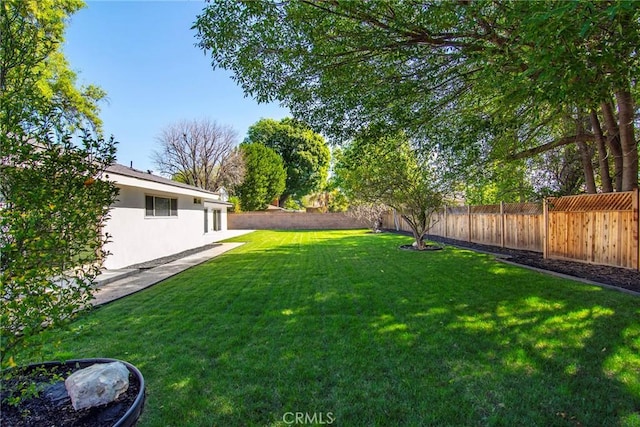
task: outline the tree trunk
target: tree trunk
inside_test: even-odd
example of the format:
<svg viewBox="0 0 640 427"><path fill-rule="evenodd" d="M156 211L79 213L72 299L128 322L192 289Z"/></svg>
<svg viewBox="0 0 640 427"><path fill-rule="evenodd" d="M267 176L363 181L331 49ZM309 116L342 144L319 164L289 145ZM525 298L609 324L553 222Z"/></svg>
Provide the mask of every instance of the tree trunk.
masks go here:
<svg viewBox="0 0 640 427"><path fill-rule="evenodd" d="M286 202L290 196L290 194L282 194L279 199L279 207L284 208L286 203Z"/></svg>
<svg viewBox="0 0 640 427"><path fill-rule="evenodd" d="M613 112L613 108L609 102L602 102L601 105L606 131L606 137L607 145L614 161L614 173L613 178L615 191L622 191L622 178L623 160L622 151L620 143L619 132L617 121Z"/></svg>
<svg viewBox="0 0 640 427"><path fill-rule="evenodd" d="M622 160L623 165L622 172L622 191L631 191L638 187L638 149L634 134L634 109L632 96L629 90L623 90L616 93L616 99L618 106L618 111L620 135L620 143L622 151Z"/></svg>
<svg viewBox="0 0 640 427"><path fill-rule="evenodd" d="M576 142L580 156L584 174L586 190L588 194L595 194L597 191L594 174L592 161L593 155L591 149L584 140L577 138ZM579 136L585 134L584 117L580 108L577 110L576 129L576 134Z"/></svg>
<svg viewBox="0 0 640 427"><path fill-rule="evenodd" d="M598 150L599 170L602 183L602 191L605 193L613 192L613 187L609 167L608 154L606 148L606 143L598 117L595 110L591 110L590 115L590 119Z"/></svg>
<svg viewBox="0 0 640 427"><path fill-rule="evenodd" d="M402 214L401 216L409 225L412 231L413 236L415 240L417 249L420 250L424 250L426 246L422 238L426 232L426 227L415 223L414 219L406 215Z"/></svg>
<svg viewBox="0 0 640 427"><path fill-rule="evenodd" d="M594 194L597 192L596 187L594 176L593 167L591 161L591 154L589 148L586 143L581 141L576 143L577 144L581 159L585 180L586 192L590 194Z"/></svg>

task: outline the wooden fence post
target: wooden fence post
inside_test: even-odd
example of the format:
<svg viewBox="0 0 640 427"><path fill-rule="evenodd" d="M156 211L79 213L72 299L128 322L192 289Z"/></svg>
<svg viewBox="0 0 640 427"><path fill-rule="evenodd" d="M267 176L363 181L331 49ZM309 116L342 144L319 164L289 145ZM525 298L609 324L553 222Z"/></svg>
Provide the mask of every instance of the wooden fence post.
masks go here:
<svg viewBox="0 0 640 427"><path fill-rule="evenodd" d="M640 228L640 220L639 216L640 206L640 189L636 188L632 193L632 231L631 244L636 246L632 250L632 256L636 259L632 259L632 264L635 265L637 270L640 270L640 246L639 242Z"/></svg>
<svg viewBox="0 0 640 427"><path fill-rule="evenodd" d="M449 214L446 212L450 209L447 209L447 205L445 205L444 208L444 236L446 239L449 235Z"/></svg>
<svg viewBox="0 0 640 427"><path fill-rule="evenodd" d="M501 236L501 247L504 248L505 246L505 235L506 225L505 223L506 221L504 209L504 203L502 200L500 203L500 216Z"/></svg>
<svg viewBox="0 0 640 427"><path fill-rule="evenodd" d="M467 216L468 240L466 241L471 242L471 206L469 205L467 205Z"/></svg>
<svg viewBox="0 0 640 427"><path fill-rule="evenodd" d="M548 227L549 229L548 212L548 205L547 198L543 198L543 228L542 232L543 246L543 258L546 259L548 258L548 246L549 232Z"/></svg>

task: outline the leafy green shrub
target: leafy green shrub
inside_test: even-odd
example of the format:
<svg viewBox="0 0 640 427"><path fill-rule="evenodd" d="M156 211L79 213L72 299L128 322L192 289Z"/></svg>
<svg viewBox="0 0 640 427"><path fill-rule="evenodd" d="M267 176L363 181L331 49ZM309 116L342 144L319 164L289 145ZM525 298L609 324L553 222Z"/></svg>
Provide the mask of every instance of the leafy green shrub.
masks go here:
<svg viewBox="0 0 640 427"><path fill-rule="evenodd" d="M304 209L304 208L301 202L290 197L286 199L284 206L285 209L290 210L300 210Z"/></svg>
<svg viewBox="0 0 640 427"><path fill-rule="evenodd" d="M4 162L1 167L0 189L4 204L0 213L0 296L0 359L3 365L12 364L11 356L23 340L46 327L59 324L71 318L91 300L93 281L100 271L102 261L106 255L103 246L106 236L102 236L102 228L108 216L109 207L115 200L117 189L114 184L106 180L105 170L115 159L115 142L95 139L86 132L80 145L74 145L69 137L54 142L52 138L11 145L6 137L3 146L12 151L10 156L4 155Z"/></svg>
<svg viewBox="0 0 640 427"><path fill-rule="evenodd" d="M229 208L229 212L232 212L237 213L242 212L240 198L237 196L231 196L227 201L233 205Z"/></svg>

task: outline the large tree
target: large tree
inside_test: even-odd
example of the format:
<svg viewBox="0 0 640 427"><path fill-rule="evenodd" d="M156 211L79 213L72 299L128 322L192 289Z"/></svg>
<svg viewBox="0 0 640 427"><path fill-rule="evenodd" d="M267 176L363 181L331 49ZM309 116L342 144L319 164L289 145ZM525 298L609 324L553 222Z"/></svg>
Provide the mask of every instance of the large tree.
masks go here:
<svg viewBox="0 0 640 427"><path fill-rule="evenodd" d="M491 127L490 147L501 155L501 160L532 156L563 145L574 144L585 154L598 153L603 184L608 182L606 164L611 158L616 189L629 190L638 184L638 152L635 137L634 117L640 56L636 54L640 41L640 9L631 1L610 2L510 1L440 2L367 2L307 0L296 2L255 1L243 3L214 0L195 21L201 47L212 53L213 65L229 69L246 92L261 101L279 100L295 114L326 134L349 138L363 129L404 129L415 139L421 138L428 149L457 145L461 129L451 129L451 125L459 123L458 117L477 117L474 126ZM586 182L591 173L584 161ZM591 150L587 144L597 144L599 150ZM603 132L598 136L598 123Z"/></svg>
<svg viewBox="0 0 640 427"><path fill-rule="evenodd" d="M444 206L444 200L446 187L431 158L422 155L412 147L407 137L401 133L381 137L376 134L372 135L363 133L352 141L345 149L336 166L335 172L339 183L351 200L376 205L383 204L396 210L411 228L418 249L424 249L425 245L422 239L431 227L431 215Z"/></svg>
<svg viewBox="0 0 640 427"><path fill-rule="evenodd" d="M169 125L163 129L157 139L159 147L153 153L153 159L160 172L171 176L178 181L214 192L223 186L234 187L242 182L244 171L241 155L237 149L238 139L236 131L229 126L221 125L211 120L203 119L201 120L185 120Z"/></svg>
<svg viewBox="0 0 640 427"><path fill-rule="evenodd" d="M282 157L286 171L286 186L280 197L280 206L284 206L287 200L291 195L300 198L323 187L327 178L330 159L330 151L323 137L301 122L290 118L286 118L279 121L271 119L262 119L250 127L245 142L250 143L259 143L271 148Z"/></svg>
<svg viewBox="0 0 640 427"><path fill-rule="evenodd" d="M115 159L115 143L112 139L104 140L96 134L98 108L83 96L83 90L73 85L73 74L68 70L60 49L65 21L81 4L74 1L44 2L2 0L0 5L0 234L0 363L2 367L13 364L13 356L25 339L46 327L66 322L87 305L92 296L94 280L99 273L105 255L102 228L117 194L117 189L104 172Z"/></svg>
<svg viewBox="0 0 640 427"><path fill-rule="evenodd" d="M2 42L0 54L0 83L3 99L10 99L15 102L5 104L2 109L3 120L33 117L37 113L42 117L56 115L56 121L49 118L49 122L57 131L64 125L69 131L88 126L97 131L101 130L102 121L99 117L99 102L105 98L106 93L96 85L77 86L77 74L71 69L61 49L64 39L64 30L68 17L84 6L83 0L58 0L47 2L32 0L2 0L0 4L2 16L0 31ZM39 131L39 127L26 128L23 121L23 131ZM24 91L28 89L31 93L28 97L24 97Z"/></svg>
<svg viewBox="0 0 640 427"><path fill-rule="evenodd" d="M243 211L263 210L285 190L286 173L282 159L274 150L259 143L247 143L240 146L246 168L243 183L236 188L236 192L239 196L241 207Z"/></svg>

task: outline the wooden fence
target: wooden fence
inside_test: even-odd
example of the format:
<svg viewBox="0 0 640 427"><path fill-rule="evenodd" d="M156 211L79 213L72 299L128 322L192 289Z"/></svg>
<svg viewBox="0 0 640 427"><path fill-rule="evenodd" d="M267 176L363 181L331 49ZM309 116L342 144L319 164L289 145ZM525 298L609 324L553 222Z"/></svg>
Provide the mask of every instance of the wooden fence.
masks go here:
<svg viewBox="0 0 640 427"><path fill-rule="evenodd" d="M591 263L639 269L638 236L639 229L638 214L638 190L632 192L563 197L547 199L545 206L547 237L544 247L545 258L567 259Z"/></svg>
<svg viewBox="0 0 640 427"><path fill-rule="evenodd" d="M529 203L448 207L433 215L429 234L464 241L515 249L542 252L546 258L561 259L636 269L640 269L638 236L639 232L638 212L639 208L638 190L631 192L573 196L547 199L543 204ZM410 231L409 225L390 211L383 220L383 228Z"/></svg>

